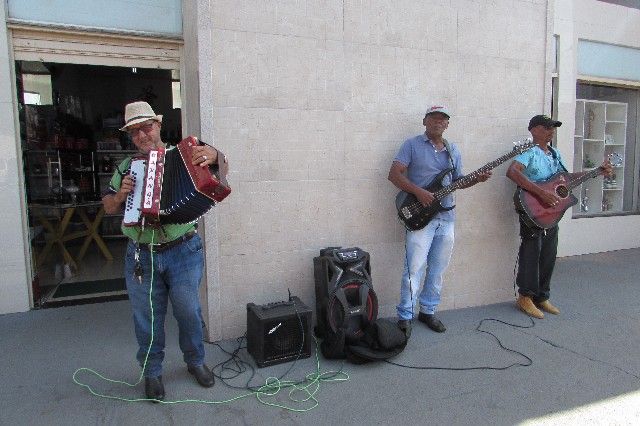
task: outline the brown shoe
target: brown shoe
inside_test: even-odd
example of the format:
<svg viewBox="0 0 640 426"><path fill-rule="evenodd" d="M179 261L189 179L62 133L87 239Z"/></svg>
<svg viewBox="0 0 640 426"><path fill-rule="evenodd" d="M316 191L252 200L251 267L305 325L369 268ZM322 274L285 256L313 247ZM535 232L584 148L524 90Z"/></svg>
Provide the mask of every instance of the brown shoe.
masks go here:
<svg viewBox="0 0 640 426"><path fill-rule="evenodd" d="M535 318L542 319L544 318L544 314L535 306L532 300L531 296L527 296L519 295L516 304L516 308L522 311L528 315Z"/></svg>
<svg viewBox="0 0 640 426"><path fill-rule="evenodd" d="M552 314L557 315L560 313L559 309L554 306L547 300L544 301L536 304L537 306L538 307L544 311Z"/></svg>

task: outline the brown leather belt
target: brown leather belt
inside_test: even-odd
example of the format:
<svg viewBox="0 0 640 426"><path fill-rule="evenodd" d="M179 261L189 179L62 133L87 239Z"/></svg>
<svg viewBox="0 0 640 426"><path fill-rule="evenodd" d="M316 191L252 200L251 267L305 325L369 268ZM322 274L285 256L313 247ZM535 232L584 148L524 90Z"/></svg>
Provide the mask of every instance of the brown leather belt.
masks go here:
<svg viewBox="0 0 640 426"><path fill-rule="evenodd" d="M156 253L162 253L167 251L172 248L189 240L198 233L195 231L191 231L176 239L168 242L157 244L150 244L140 243L139 246L142 249L152 249Z"/></svg>

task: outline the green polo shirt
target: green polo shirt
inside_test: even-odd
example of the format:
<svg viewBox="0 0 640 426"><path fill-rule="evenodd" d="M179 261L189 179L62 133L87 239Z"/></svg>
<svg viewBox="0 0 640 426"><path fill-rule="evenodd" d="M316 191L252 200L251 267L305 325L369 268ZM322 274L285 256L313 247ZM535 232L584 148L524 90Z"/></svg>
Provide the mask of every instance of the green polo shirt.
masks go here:
<svg viewBox="0 0 640 426"><path fill-rule="evenodd" d="M197 225L195 222L186 224L164 224L160 226L127 226L121 225L121 229L123 234L134 241L147 244L152 243L160 243L174 240L189 232L197 230ZM117 193L120 189L123 177L129 174L130 165L132 158L127 156L119 165L116 172L112 177L109 184L109 193Z"/></svg>

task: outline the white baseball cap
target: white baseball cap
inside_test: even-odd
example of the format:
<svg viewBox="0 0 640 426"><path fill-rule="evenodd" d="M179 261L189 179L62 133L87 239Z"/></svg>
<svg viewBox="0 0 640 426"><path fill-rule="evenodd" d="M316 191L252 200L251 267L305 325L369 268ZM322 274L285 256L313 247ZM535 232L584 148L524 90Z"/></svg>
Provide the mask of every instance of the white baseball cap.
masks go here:
<svg viewBox="0 0 640 426"><path fill-rule="evenodd" d="M440 113L444 114L448 117L452 116L449 112L448 108L445 106L438 105L434 105L429 107L426 111L426 112L425 116L434 113Z"/></svg>

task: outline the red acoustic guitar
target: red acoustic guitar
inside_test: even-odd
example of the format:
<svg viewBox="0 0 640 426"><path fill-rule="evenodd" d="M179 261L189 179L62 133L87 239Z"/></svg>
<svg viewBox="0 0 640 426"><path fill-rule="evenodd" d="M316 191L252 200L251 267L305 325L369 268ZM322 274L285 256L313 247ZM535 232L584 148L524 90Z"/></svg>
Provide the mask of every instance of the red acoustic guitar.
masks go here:
<svg viewBox="0 0 640 426"><path fill-rule="evenodd" d="M600 166L574 180L569 173L564 171L558 172L545 181L536 182L536 185L546 190L555 192L560 198L559 204L552 206L548 206L540 201L536 196L529 192L518 187L514 195L514 202L516 211L523 213L522 217L528 225L546 229L552 228L560 221L566 210L576 204L578 201L571 191L589 179L596 176L604 169ZM622 163L622 158L618 153L613 153L608 156L613 167L619 167Z"/></svg>

